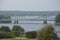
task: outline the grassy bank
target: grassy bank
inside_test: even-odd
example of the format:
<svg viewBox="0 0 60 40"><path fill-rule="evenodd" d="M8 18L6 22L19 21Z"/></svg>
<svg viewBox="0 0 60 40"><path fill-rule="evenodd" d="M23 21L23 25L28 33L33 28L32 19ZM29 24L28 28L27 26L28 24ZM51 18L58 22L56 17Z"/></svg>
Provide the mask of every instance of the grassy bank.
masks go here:
<svg viewBox="0 0 60 40"><path fill-rule="evenodd" d="M3 38L5 39L0 39L1 40L36 40L38 39L33 39L21 38Z"/></svg>

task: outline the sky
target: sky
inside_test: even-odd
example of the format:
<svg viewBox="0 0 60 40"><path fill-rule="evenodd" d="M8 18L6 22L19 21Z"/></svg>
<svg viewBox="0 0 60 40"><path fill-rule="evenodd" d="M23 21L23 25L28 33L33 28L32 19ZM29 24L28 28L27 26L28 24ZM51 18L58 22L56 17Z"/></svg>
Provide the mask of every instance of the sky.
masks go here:
<svg viewBox="0 0 60 40"><path fill-rule="evenodd" d="M0 10L5 11L60 11L60 0L0 0Z"/></svg>

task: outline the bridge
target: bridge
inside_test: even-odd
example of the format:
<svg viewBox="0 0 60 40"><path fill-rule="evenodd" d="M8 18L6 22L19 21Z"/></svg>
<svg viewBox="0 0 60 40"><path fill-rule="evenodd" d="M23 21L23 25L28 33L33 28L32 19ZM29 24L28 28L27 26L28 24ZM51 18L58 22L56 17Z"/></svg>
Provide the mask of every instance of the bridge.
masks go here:
<svg viewBox="0 0 60 40"><path fill-rule="evenodd" d="M52 16L48 17L50 16L46 17L48 16L12 16L11 19L0 19L0 23L2 20L2 22L6 22L9 21L7 22L14 21L14 23L19 23L19 21L44 21L42 22L47 21L45 22L50 21L55 21L55 15L54 17Z"/></svg>

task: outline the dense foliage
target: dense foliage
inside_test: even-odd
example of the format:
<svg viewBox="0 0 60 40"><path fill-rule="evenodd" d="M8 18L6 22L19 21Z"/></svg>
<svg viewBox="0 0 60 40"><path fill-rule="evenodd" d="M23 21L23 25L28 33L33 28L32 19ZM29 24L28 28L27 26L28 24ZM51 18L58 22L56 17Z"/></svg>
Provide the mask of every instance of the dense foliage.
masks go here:
<svg viewBox="0 0 60 40"><path fill-rule="evenodd" d="M6 15L0 15L0 19L11 19L11 17Z"/></svg>
<svg viewBox="0 0 60 40"><path fill-rule="evenodd" d="M10 38L14 37L12 33L11 34L11 29L7 26L1 26L0 31L0 38Z"/></svg>
<svg viewBox="0 0 60 40"><path fill-rule="evenodd" d="M11 17L6 15L0 15L0 23L11 23L12 21L11 22Z"/></svg>
<svg viewBox="0 0 60 40"><path fill-rule="evenodd" d="M9 27L5 26L1 26L0 31L9 32L11 31Z"/></svg>
<svg viewBox="0 0 60 40"><path fill-rule="evenodd" d="M9 32L6 32L0 31L0 38L13 38L15 36Z"/></svg>
<svg viewBox="0 0 60 40"><path fill-rule="evenodd" d="M38 32L38 40L54 40L58 39L58 37L56 33L54 32L54 28L51 26L49 25L47 26L41 30L39 31Z"/></svg>
<svg viewBox="0 0 60 40"><path fill-rule="evenodd" d="M37 32L35 31L29 31L31 32L26 32L25 35L27 38L36 38L37 36Z"/></svg>
<svg viewBox="0 0 60 40"><path fill-rule="evenodd" d="M17 37L22 36L24 32L24 30L21 26L15 25L14 25L12 29L13 36L14 35Z"/></svg>
<svg viewBox="0 0 60 40"><path fill-rule="evenodd" d="M22 26L20 26L16 25L15 24L11 30L8 26L1 26L0 29L0 38L6 38L17 37L22 36L24 32L24 29L20 27Z"/></svg>

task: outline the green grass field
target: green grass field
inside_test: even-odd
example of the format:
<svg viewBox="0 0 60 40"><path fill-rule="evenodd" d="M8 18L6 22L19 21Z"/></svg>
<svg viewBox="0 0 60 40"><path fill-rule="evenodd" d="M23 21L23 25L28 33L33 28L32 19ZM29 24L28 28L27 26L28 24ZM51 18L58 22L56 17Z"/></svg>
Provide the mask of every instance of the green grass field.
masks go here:
<svg viewBox="0 0 60 40"><path fill-rule="evenodd" d="M18 38L3 38L5 39L0 39L1 40L38 40L36 39L30 39Z"/></svg>
<svg viewBox="0 0 60 40"><path fill-rule="evenodd" d="M3 38L5 39L0 39L1 40L38 40L36 39L26 39L22 38L24 39L19 38L15 39L17 38ZM58 40L60 40L59 38Z"/></svg>

